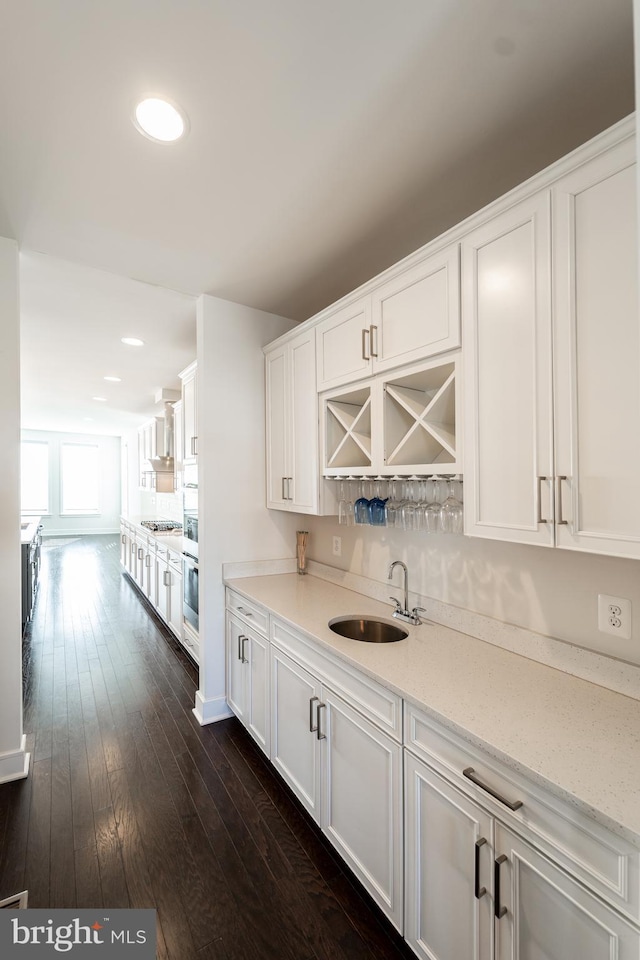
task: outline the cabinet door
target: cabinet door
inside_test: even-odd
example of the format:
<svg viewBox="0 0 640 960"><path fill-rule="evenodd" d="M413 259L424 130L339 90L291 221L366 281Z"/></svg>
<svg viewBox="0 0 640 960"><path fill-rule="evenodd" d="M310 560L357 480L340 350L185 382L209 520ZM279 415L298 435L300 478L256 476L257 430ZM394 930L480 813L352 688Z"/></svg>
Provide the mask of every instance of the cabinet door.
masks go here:
<svg viewBox="0 0 640 960"><path fill-rule="evenodd" d="M130 541L128 535L124 528L121 526L120 530L121 548L120 560L123 567L127 568L129 559Z"/></svg>
<svg viewBox="0 0 640 960"><path fill-rule="evenodd" d="M276 509L288 509L287 479L288 475L288 435L289 409L291 401L288 391L288 353L286 344L266 354L266 450L267 508Z"/></svg>
<svg viewBox="0 0 640 960"><path fill-rule="evenodd" d="M331 691L324 690L319 716L323 751L323 797L321 826L328 837L396 928L403 930L402 780L402 746L386 735Z"/></svg>
<svg viewBox="0 0 640 960"><path fill-rule="evenodd" d="M341 385L367 376L372 371L371 354L371 300L368 295L339 310L316 326L317 377L317 388L319 392L332 387Z"/></svg>
<svg viewBox="0 0 640 960"><path fill-rule="evenodd" d="M551 491L553 471L550 246L549 192L545 191L511 208L471 233L462 243L463 293L463 336L465 471L465 534L533 544L554 545Z"/></svg>
<svg viewBox="0 0 640 960"><path fill-rule="evenodd" d="M238 718L247 726L247 673L244 668L248 658L248 639L245 627L238 621L227 614L226 623L226 658L227 680L227 700L228 704Z"/></svg>
<svg viewBox="0 0 640 960"><path fill-rule="evenodd" d="M423 763L405 751L405 938L418 956L430 960L489 960L493 954L493 923L492 874L493 868L492 819L485 811Z"/></svg>
<svg viewBox="0 0 640 960"><path fill-rule="evenodd" d="M299 799L316 821L320 819L320 743L317 737L317 718L321 689L320 684L311 674L272 645L271 650L271 758L274 765Z"/></svg>
<svg viewBox="0 0 640 960"><path fill-rule="evenodd" d="M316 514L318 510L318 459L319 455L318 440L318 403L315 385L315 331L311 331L289 343L290 361L289 366L291 382L288 402L289 408L291 447L290 458L292 480L290 494L292 498L290 505L295 512Z"/></svg>
<svg viewBox="0 0 640 960"><path fill-rule="evenodd" d="M183 431L182 401L179 401L174 404L174 464L175 486L176 491L180 491L182 485L183 445L182 429Z"/></svg>
<svg viewBox="0 0 640 960"><path fill-rule="evenodd" d="M135 558L136 560L134 576L137 583L143 591L144 589L146 572L144 560L146 552L146 544L140 539L136 538L135 545Z"/></svg>
<svg viewBox="0 0 640 960"><path fill-rule="evenodd" d="M371 347L374 369L381 371L407 363L422 360L460 345L460 292L459 248L456 244L430 257L390 280L374 291L372 297L372 340Z"/></svg>
<svg viewBox="0 0 640 960"><path fill-rule="evenodd" d="M197 463L197 405L196 382L196 374L194 373L184 379L182 383L182 406L183 427L182 431L183 441L183 463Z"/></svg>
<svg viewBox="0 0 640 960"><path fill-rule="evenodd" d="M169 590L168 603L168 612L167 621L168 625L174 634L181 640L183 635L183 581L181 573L181 561L171 561L170 559L168 569Z"/></svg>
<svg viewBox="0 0 640 960"><path fill-rule="evenodd" d="M156 554L156 574L157 582L156 605L157 612L166 623L168 619L169 603L169 575L167 563L168 563L168 552L165 548L158 546Z"/></svg>
<svg viewBox="0 0 640 960"><path fill-rule="evenodd" d="M629 925L618 915L502 825L496 824L495 847L497 858L506 857L496 868L496 876L499 880L499 894L497 906L506 913L496 922L496 960L612 960L636 960L640 955L640 932Z"/></svg>
<svg viewBox="0 0 640 960"><path fill-rule="evenodd" d="M155 572L154 568L155 564L155 555L151 547L147 545L144 556L143 562L144 566L143 577L143 589L146 596L152 604L155 604Z"/></svg>
<svg viewBox="0 0 640 960"><path fill-rule="evenodd" d="M574 171L553 187L554 241L556 450L556 472L562 511L555 535L559 547L640 558L640 379L637 372L640 353L640 324L638 302L638 250L636 226L636 174L634 142L627 141Z"/></svg>
<svg viewBox="0 0 640 960"><path fill-rule="evenodd" d="M247 728L264 752L269 756L270 742L270 722L269 699L270 672L269 667L269 644L265 639L249 631L249 642L244 646L248 647L249 663L245 665L245 670L248 674L247 715Z"/></svg>

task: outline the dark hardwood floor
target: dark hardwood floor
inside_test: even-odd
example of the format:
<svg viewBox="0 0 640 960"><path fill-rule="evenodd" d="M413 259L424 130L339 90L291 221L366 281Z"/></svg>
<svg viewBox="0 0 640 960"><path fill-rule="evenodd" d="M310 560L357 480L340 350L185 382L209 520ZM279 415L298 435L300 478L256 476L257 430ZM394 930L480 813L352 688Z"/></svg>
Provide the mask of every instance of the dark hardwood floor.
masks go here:
<svg viewBox="0 0 640 960"><path fill-rule="evenodd" d="M192 713L198 672L165 629L148 611L120 569L118 538L94 535L69 541L45 541L42 578L34 619L24 643L24 726L33 761L29 778L0 786L0 900L28 888L30 907L156 907L158 914L158 957L174 960L394 960L414 956L356 882L236 719L200 728Z"/></svg>

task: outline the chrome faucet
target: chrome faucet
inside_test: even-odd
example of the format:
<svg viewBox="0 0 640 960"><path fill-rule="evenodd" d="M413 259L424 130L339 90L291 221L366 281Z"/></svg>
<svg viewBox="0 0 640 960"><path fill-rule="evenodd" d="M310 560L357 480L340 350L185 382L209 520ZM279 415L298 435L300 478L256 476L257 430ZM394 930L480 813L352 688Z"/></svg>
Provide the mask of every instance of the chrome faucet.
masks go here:
<svg viewBox="0 0 640 960"><path fill-rule="evenodd" d="M393 571L396 566L400 566L404 573L404 606L402 606L399 600L394 597L389 597L397 605L392 615L395 618L417 625L422 624L419 613L424 612L424 608L420 607L416 607L411 611L409 610L408 587L408 569L405 563L401 561L395 561L390 564L388 575L388 580L392 580Z"/></svg>

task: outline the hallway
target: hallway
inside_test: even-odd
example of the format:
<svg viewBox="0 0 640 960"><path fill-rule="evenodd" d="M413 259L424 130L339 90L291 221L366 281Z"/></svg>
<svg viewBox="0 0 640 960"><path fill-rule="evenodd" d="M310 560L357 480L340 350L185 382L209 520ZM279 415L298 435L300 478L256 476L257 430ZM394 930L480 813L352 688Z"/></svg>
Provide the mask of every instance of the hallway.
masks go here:
<svg viewBox="0 0 640 960"><path fill-rule="evenodd" d="M24 728L32 757L30 778L0 786L0 899L28 888L30 907L156 907L158 912L158 957L182 960L394 960L414 956L349 875L319 831L288 792L240 724L233 719L201 728L192 714L198 672L155 618L150 616L134 588L120 572L118 539L108 535L45 542L41 583L34 619L24 643Z"/></svg>

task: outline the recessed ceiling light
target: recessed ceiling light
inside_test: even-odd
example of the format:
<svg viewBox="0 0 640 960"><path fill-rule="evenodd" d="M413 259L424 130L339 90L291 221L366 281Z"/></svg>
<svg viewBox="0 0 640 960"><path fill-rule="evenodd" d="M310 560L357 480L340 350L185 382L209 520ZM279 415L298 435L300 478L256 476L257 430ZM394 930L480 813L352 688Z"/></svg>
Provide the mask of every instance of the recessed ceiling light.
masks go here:
<svg viewBox="0 0 640 960"><path fill-rule="evenodd" d="M176 141L186 133L188 128L188 123L186 115L177 105L164 98L156 96L148 96L136 105L133 120L135 126L143 135L157 142L167 143Z"/></svg>
<svg viewBox="0 0 640 960"><path fill-rule="evenodd" d="M95 396L91 398L95 401L103 402L107 402L107 398L96 396Z"/></svg>
<svg viewBox="0 0 640 960"><path fill-rule="evenodd" d="M145 342L140 339L132 337L121 337L121 342L127 345L138 347L143 346Z"/></svg>
<svg viewBox="0 0 640 960"><path fill-rule="evenodd" d="M121 378L116 376L106 376L103 378L105 381L112 382L121 382Z"/></svg>

